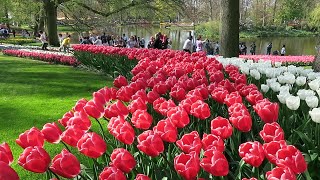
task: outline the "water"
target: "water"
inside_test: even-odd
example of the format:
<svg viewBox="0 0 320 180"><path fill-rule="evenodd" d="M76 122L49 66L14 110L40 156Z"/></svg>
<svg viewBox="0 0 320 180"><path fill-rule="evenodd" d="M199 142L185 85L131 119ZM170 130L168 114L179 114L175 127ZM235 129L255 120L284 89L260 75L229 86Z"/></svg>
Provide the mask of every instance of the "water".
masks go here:
<svg viewBox="0 0 320 180"><path fill-rule="evenodd" d="M245 42L248 48L248 55L249 53L251 42L255 42L257 47L256 54L266 54L268 44L272 41L273 45L272 52L276 50L280 51L283 45L286 45L286 55L315 55L316 53L315 48L317 40L317 37L274 37L270 38L265 38L245 39L241 39L240 42ZM172 41L172 49L180 49L181 51L184 42L190 34L193 34L193 28L191 27L187 30L164 28L157 27L148 25L136 25L132 26L112 27L106 27L107 30L98 32L95 34L100 34L105 31L107 34L111 34L118 35L126 34L127 37L132 35L136 35L146 40L146 45L149 41L151 36L154 36L157 32L162 32L162 34L166 34ZM72 35L72 43L79 43L78 38L79 36L77 32Z"/></svg>

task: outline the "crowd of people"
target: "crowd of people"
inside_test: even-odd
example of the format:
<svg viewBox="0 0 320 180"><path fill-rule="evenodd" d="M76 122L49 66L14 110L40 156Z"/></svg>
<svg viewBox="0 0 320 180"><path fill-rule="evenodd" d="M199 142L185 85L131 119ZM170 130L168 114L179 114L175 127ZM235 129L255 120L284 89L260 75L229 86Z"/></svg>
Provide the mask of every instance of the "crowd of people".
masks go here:
<svg viewBox="0 0 320 180"><path fill-rule="evenodd" d="M183 47L183 51L190 53L195 52L199 52L204 51L209 55L218 55L219 53L220 46L218 40L217 42L213 42L207 39L206 40L202 40L202 36L200 34L197 39L196 39L194 44L193 42L193 37L191 36L190 35L184 43Z"/></svg>
<svg viewBox="0 0 320 180"><path fill-rule="evenodd" d="M84 44L101 45L118 47L137 48L144 48L165 49L170 49L171 47L172 41L165 35L160 32L156 34L157 35L151 37L148 43L149 44L146 44L146 40L143 38L138 37L135 35L128 37L124 34L121 36L106 35L106 33L102 33L104 34L100 36L98 36L91 34L89 36L85 36L80 38L80 44Z"/></svg>

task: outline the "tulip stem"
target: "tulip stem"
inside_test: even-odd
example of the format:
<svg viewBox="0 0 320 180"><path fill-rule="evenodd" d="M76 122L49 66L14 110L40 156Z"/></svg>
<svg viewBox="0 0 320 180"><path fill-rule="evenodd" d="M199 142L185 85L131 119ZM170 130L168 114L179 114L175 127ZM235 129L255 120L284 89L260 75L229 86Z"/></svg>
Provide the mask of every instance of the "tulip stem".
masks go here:
<svg viewBox="0 0 320 180"><path fill-rule="evenodd" d="M65 142L61 141L62 143L69 152L71 153L70 149L69 148Z"/></svg>
<svg viewBox="0 0 320 180"><path fill-rule="evenodd" d="M95 118L95 119L99 125L100 127L101 133L103 137L103 138L107 143L106 135L105 137L104 131L102 125L99 120Z"/></svg>
<svg viewBox="0 0 320 180"><path fill-rule="evenodd" d="M55 173L49 168L47 169L59 180L60 180L59 176Z"/></svg>

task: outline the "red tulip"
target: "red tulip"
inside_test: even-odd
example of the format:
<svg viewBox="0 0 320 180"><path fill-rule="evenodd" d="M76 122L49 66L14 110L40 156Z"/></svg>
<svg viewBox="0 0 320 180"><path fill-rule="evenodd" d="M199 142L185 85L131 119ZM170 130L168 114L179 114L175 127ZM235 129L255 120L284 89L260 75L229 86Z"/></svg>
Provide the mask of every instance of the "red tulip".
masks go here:
<svg viewBox="0 0 320 180"><path fill-rule="evenodd" d="M84 109L87 114L92 117L98 119L102 117L104 113L104 107L102 105L96 104L93 100L89 100L91 101L88 101L86 105L85 105L83 109Z"/></svg>
<svg viewBox="0 0 320 180"><path fill-rule="evenodd" d="M257 86L253 84L248 85L242 84L243 85L242 88L239 89L240 94L244 97L248 96L252 90L253 91L259 90Z"/></svg>
<svg viewBox="0 0 320 180"><path fill-rule="evenodd" d="M155 100L159 98L161 96L156 92L154 91L150 91L147 95L148 101L151 105Z"/></svg>
<svg viewBox="0 0 320 180"><path fill-rule="evenodd" d="M157 156L164 151L164 145L162 140L160 136L154 133L153 131L149 130L148 130L139 135L137 139L138 139L138 143L137 148L141 151L148 155L148 156L155 157Z"/></svg>
<svg viewBox="0 0 320 180"><path fill-rule="evenodd" d="M254 105L259 101L263 99L263 95L260 91L256 90L252 91L250 91L250 93L246 96L246 100L252 105Z"/></svg>
<svg viewBox="0 0 320 180"><path fill-rule="evenodd" d="M212 98L216 101L221 104L223 104L225 99L229 93L224 87L218 87L214 89L211 93Z"/></svg>
<svg viewBox="0 0 320 180"><path fill-rule="evenodd" d="M145 110L139 110L135 111L132 115L131 121L135 127L137 127L139 129L145 129L143 130L149 129L153 121L153 119L151 115Z"/></svg>
<svg viewBox="0 0 320 180"><path fill-rule="evenodd" d="M185 89L179 86L174 86L171 90L170 95L172 98L178 101L183 101L181 100L185 99L186 93Z"/></svg>
<svg viewBox="0 0 320 180"><path fill-rule="evenodd" d="M249 132L251 130L252 124L252 120L250 115L245 115L247 114L246 110L245 112L240 112L233 114L232 115L229 119L234 127L240 131L243 132Z"/></svg>
<svg viewBox="0 0 320 180"><path fill-rule="evenodd" d="M102 154L106 152L107 146L104 140L97 134L93 132L91 132L83 135L81 139L78 141L77 146L79 152L91 158L99 158Z"/></svg>
<svg viewBox="0 0 320 180"><path fill-rule="evenodd" d="M131 154L130 152L125 149L121 148L116 148L118 149L114 149L110 157L111 158L112 166L114 166L121 170L123 172L128 173L135 167L136 163L136 162L134 158Z"/></svg>
<svg viewBox="0 0 320 180"><path fill-rule="evenodd" d="M59 123L65 127L67 126L67 122L68 122L70 118L74 116L74 112L72 111L68 111L70 112L65 113L63 117L57 121L59 122Z"/></svg>
<svg viewBox="0 0 320 180"><path fill-rule="evenodd" d="M211 121L211 134L213 134L217 136L219 136L223 139L227 139L227 138L231 137L233 130L231 125L228 119L224 118L219 116Z"/></svg>
<svg viewBox="0 0 320 180"><path fill-rule="evenodd" d="M34 147L27 147L20 156L17 163L25 169L36 173L43 173L48 169L50 161L51 161L49 154L41 147L36 146Z"/></svg>
<svg viewBox="0 0 320 180"><path fill-rule="evenodd" d="M133 114L136 110L147 110L147 104L145 103L148 103L141 98L139 96L138 98L132 101L128 107L129 111Z"/></svg>
<svg viewBox="0 0 320 180"><path fill-rule="evenodd" d="M61 137L62 141L69 145L73 147L76 147L78 142L80 139L85 133L85 131L75 127L71 127L67 129L62 133Z"/></svg>
<svg viewBox="0 0 320 180"><path fill-rule="evenodd" d="M44 137L40 130L34 127L29 130L25 131L24 133L20 134L18 139L16 139L16 143L23 148L31 147L36 146L43 147L44 143Z"/></svg>
<svg viewBox="0 0 320 180"><path fill-rule="evenodd" d="M1 161L8 164L9 166L13 161L13 156L10 148L8 144L7 143L4 143L0 144L0 163Z"/></svg>
<svg viewBox="0 0 320 180"><path fill-rule="evenodd" d="M205 151L204 156L204 157L201 161L200 166L206 171L211 174L215 176L226 176L229 172L229 164L226 158L222 152L221 151L217 151L213 149L209 149L211 150Z"/></svg>
<svg viewBox="0 0 320 180"><path fill-rule="evenodd" d="M190 152L192 153L186 154L182 153L174 158L174 167L177 172L186 180L194 180L200 170L200 162L199 158L195 152Z"/></svg>
<svg viewBox="0 0 320 180"><path fill-rule="evenodd" d="M228 94L224 100L225 104L229 107L234 104L237 103L242 103L242 98L238 92L233 92L229 94Z"/></svg>
<svg viewBox="0 0 320 180"><path fill-rule="evenodd" d="M104 169L99 176L99 180L126 180L126 177L121 170L120 170L115 167L105 167Z"/></svg>
<svg viewBox="0 0 320 180"><path fill-rule="evenodd" d="M184 108L189 115L191 111L191 108L192 104L199 100L201 100L201 97L195 96L191 97L189 97L184 100L181 101L179 105L179 106Z"/></svg>
<svg viewBox="0 0 320 180"><path fill-rule="evenodd" d="M272 141L277 141L284 140L284 132L283 130L278 123L274 122L270 124L269 123L265 124L262 131L259 132L260 136L264 141L264 142L268 143Z"/></svg>
<svg viewBox="0 0 320 180"><path fill-rule="evenodd" d="M124 102L128 102L130 101L132 96L135 92L133 88L129 86L122 86L117 92L117 99L118 99Z"/></svg>
<svg viewBox="0 0 320 180"><path fill-rule="evenodd" d="M194 151L195 152L198 154L200 153L202 147L201 140L197 131L192 131L192 132L188 134L184 134L181 139L176 142L177 146L184 152L186 153L190 153Z"/></svg>
<svg viewBox="0 0 320 180"><path fill-rule="evenodd" d="M296 176L295 175L289 168L285 167L276 167L270 171L267 172L266 175L267 180L296 180Z"/></svg>
<svg viewBox="0 0 320 180"><path fill-rule="evenodd" d="M159 113L164 116L167 116L167 112L171 109L177 107L174 102L174 101L170 99L170 100L162 102L159 107L158 110Z"/></svg>
<svg viewBox="0 0 320 180"><path fill-rule="evenodd" d="M91 125L91 121L88 116L84 110L83 110L79 112L75 112L73 117L71 117L67 123L67 124L66 128L73 127L75 127L82 130L86 131L90 129Z"/></svg>
<svg viewBox="0 0 320 180"><path fill-rule="evenodd" d="M132 100L138 100L136 99L141 98L144 102L148 102L148 99L145 89L142 89L138 91L132 96Z"/></svg>
<svg viewBox="0 0 320 180"><path fill-rule="evenodd" d="M257 141L253 142L248 142L244 143L239 146L239 154L240 156L244 161L252 166L257 167L259 167L262 163L264 159L264 151L262 145Z"/></svg>
<svg viewBox="0 0 320 180"><path fill-rule="evenodd" d="M149 177L143 174L138 174L135 179L136 180L151 180Z"/></svg>
<svg viewBox="0 0 320 180"><path fill-rule="evenodd" d="M307 169L307 165L305 160L301 152L295 147L291 145L289 145L287 146L282 148L277 151L276 156L276 162L277 166L285 168L286 167L290 168L295 174L303 173Z"/></svg>
<svg viewBox="0 0 320 180"><path fill-rule="evenodd" d="M224 75L222 71L216 71L211 74L209 80L210 78L210 82L214 83L214 82L218 83L222 81L224 79Z"/></svg>
<svg viewBox="0 0 320 180"><path fill-rule="evenodd" d="M0 161L0 180L18 180L20 179L18 175L7 163Z"/></svg>
<svg viewBox="0 0 320 180"><path fill-rule="evenodd" d="M167 113L167 116L172 123L178 128L182 128L189 124L190 123L190 119L186 111L182 108L178 106L178 107L171 108Z"/></svg>
<svg viewBox="0 0 320 180"><path fill-rule="evenodd" d="M128 109L121 101L117 100L117 102L106 107L104 114L105 117L111 119L113 117L122 116L127 117L127 116L129 113Z"/></svg>
<svg viewBox="0 0 320 180"><path fill-rule="evenodd" d="M177 137L178 133L176 126L168 119L164 120L162 120L158 122L158 123L153 129L154 132L160 136L163 141L168 142L172 142L170 143L176 142Z"/></svg>
<svg viewBox="0 0 320 180"><path fill-rule="evenodd" d="M279 150L287 146L286 142L283 140L279 141L274 141L267 143L263 144L264 152L266 157L272 164L276 164L276 154L278 151Z"/></svg>
<svg viewBox="0 0 320 180"><path fill-rule="evenodd" d="M256 113L258 114L262 121L263 121L266 123L270 123L275 122L278 120L279 106L277 103L271 103L269 100L265 99L260 101L254 106L253 107Z"/></svg>
<svg viewBox="0 0 320 180"><path fill-rule="evenodd" d="M68 179L76 177L81 171L80 167L80 163L76 157L68 151L65 149L63 149L60 154L56 155L53 159L50 168L53 172L65 178L69 178Z"/></svg>
<svg viewBox="0 0 320 180"><path fill-rule="evenodd" d="M85 106L88 101L85 99L83 98L78 101L77 102L73 109L71 110L76 111L83 111L83 107Z"/></svg>
<svg viewBox="0 0 320 180"><path fill-rule="evenodd" d="M202 141L202 145L204 150L207 151L205 150L210 150L212 149L218 151L223 152L225 148L224 146L224 142L223 139L222 139L218 136L212 134L208 134L204 133Z"/></svg>
<svg viewBox="0 0 320 180"><path fill-rule="evenodd" d="M195 116L197 118L202 119L200 120L204 120L209 117L210 117L210 109L208 104L201 100L199 100L197 101L191 105L191 112L190 110L191 115Z"/></svg>
<svg viewBox="0 0 320 180"><path fill-rule="evenodd" d="M166 83L163 81L161 81L156 84L154 86L152 90L156 92L160 95L166 94L166 93L168 89Z"/></svg>
<svg viewBox="0 0 320 180"><path fill-rule="evenodd" d="M125 121L123 117L114 117L113 119L112 117L108 124L108 129L111 135L113 135L116 139L125 144L129 144L128 145L132 144L135 138L135 133L133 127L131 126L129 122Z"/></svg>
<svg viewBox="0 0 320 180"><path fill-rule="evenodd" d="M121 76L119 76L113 81L113 85L118 88L121 88L123 86L127 86L128 84L128 83L127 79L123 76L119 75Z"/></svg>
<svg viewBox="0 0 320 180"><path fill-rule="evenodd" d="M42 130L41 131L41 132L44 136L45 140L49 142L54 144L58 144L60 142L61 138L62 131L60 129L57 124L53 122L54 123L48 123L44 125Z"/></svg>

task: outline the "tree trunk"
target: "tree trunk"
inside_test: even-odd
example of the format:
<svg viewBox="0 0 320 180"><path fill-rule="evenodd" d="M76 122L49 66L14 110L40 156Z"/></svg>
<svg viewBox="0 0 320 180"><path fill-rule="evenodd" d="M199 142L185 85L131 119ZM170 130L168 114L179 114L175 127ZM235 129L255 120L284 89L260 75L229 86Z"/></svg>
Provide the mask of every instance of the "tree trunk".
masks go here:
<svg viewBox="0 0 320 180"><path fill-rule="evenodd" d="M277 0L275 0L273 10L273 17L272 22L274 25L276 15L277 5Z"/></svg>
<svg viewBox="0 0 320 180"><path fill-rule="evenodd" d="M221 51L221 55L225 57L238 57L239 55L239 19L240 15L239 10L239 0L221 0L221 22L220 31Z"/></svg>
<svg viewBox="0 0 320 180"><path fill-rule="evenodd" d="M46 27L48 34L47 33L48 40L50 45L55 46L59 46L59 42L57 32L57 6L55 2L50 0L44 0L44 7L46 18L45 16Z"/></svg>

